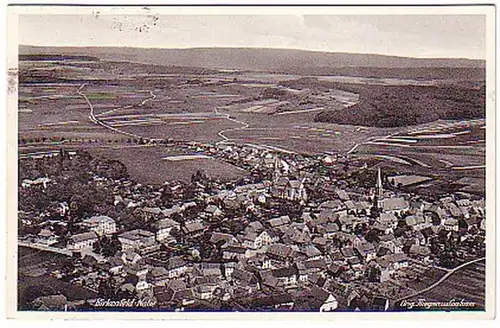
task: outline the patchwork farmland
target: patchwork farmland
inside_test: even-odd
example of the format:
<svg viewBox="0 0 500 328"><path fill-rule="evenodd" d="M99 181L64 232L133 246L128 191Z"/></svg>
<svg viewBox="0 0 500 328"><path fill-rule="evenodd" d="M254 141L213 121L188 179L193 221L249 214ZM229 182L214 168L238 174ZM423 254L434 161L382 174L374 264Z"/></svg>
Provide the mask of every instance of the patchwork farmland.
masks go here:
<svg viewBox="0 0 500 328"><path fill-rule="evenodd" d="M349 110L359 100L356 93L334 88L337 84L366 85L435 86L442 82L427 80L341 76L312 76L307 78L319 81L310 84L302 75L224 71L210 71L195 74L187 68L184 74L172 68L158 66L153 69L148 65L119 62L109 63L89 60L68 62L21 60L21 81L19 93L19 124L20 152L25 155L48 151L61 147L71 150L85 148L99 153L112 152L119 145L131 145L139 139L170 140L189 142L213 143L230 141L301 153L347 153L361 160L379 160L382 166L392 168L403 174L421 174L425 176L451 178L455 181L460 180L464 188L479 191L484 182L470 184L462 178L480 179L484 173L485 157L484 143L485 137L485 120L439 121L411 127L381 128L315 122L316 114L323 109ZM90 117L89 105L82 95L92 104L95 117L102 124L95 124ZM202 167L206 162L197 159L189 165ZM172 170L162 163L163 170ZM127 160L130 166L134 166L133 161ZM146 181L156 180L154 175ZM152 152L148 147L144 154Z"/></svg>

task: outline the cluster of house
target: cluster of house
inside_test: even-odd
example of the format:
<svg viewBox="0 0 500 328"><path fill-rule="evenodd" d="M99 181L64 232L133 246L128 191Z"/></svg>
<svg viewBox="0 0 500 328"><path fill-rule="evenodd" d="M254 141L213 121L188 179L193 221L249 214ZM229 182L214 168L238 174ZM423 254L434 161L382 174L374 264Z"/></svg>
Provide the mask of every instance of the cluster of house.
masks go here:
<svg viewBox="0 0 500 328"><path fill-rule="evenodd" d="M104 236L109 236L117 232L116 224L115 220L107 216L101 215L97 215L83 220L82 225L89 231L73 235L70 237L67 246L68 249L73 251L87 249L91 250L96 242L98 241L99 237Z"/></svg>
<svg viewBox="0 0 500 328"><path fill-rule="evenodd" d="M311 198L308 193L312 184L316 185L308 170L315 162L307 157L290 157L286 160L278 157L263 156L251 149L222 146L222 156L229 158L236 155L244 167L264 167L272 172L272 177L259 182L235 186L230 190L221 187L201 200L185 200L168 208L134 205L152 224L149 229L118 230L115 220L107 216L99 215L85 219L82 224L86 231L70 237L66 248L72 251L90 251L101 236L117 234L123 250L110 257L93 261L88 259L90 268L85 276L92 281L84 284L98 289L99 282L112 279L119 291L140 297L153 299L158 307L180 310L229 306L237 310L267 309L271 310L330 311L352 308L387 309L390 298L376 289L361 288L365 282L384 284L400 278L412 262L427 265L437 262L434 245L442 246L436 236L443 235L446 239L455 234L460 241L468 240L483 246L485 226L484 200L473 200L456 194L431 202L393 190L384 189L379 169L376 185L369 189L332 187L328 199L318 201ZM280 206L287 202L299 204L301 210L298 215L280 213ZM230 220L242 222L244 227L235 232L221 224ZM210 258L200 258L200 246L203 242L212 248ZM115 205L123 203L125 198L117 195ZM335 159L329 157L326 163L334 163ZM181 247L187 248L183 252L175 253ZM173 193L179 187L171 184Z"/></svg>

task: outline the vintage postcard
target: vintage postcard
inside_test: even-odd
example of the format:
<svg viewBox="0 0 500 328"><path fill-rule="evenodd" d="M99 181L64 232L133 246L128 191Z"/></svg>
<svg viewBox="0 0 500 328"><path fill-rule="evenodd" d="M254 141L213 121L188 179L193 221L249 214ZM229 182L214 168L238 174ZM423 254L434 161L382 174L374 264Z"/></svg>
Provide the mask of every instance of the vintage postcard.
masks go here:
<svg viewBox="0 0 500 328"><path fill-rule="evenodd" d="M495 289L495 165L495 74L495 6L433 6L363 7L319 6L14 6L8 7L8 262L8 315L14 318L222 319L227 318L333 320L340 318L494 318Z"/></svg>

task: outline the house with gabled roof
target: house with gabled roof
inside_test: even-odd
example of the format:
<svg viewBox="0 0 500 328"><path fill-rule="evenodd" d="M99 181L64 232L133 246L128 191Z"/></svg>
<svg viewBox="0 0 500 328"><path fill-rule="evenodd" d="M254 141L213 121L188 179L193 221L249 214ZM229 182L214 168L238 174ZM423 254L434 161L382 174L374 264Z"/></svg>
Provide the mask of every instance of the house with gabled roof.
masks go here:
<svg viewBox="0 0 500 328"><path fill-rule="evenodd" d="M381 224L392 228L393 229L395 229L396 228L398 224L398 220L395 215L391 212L387 213L380 213L379 218L378 216L377 221L381 223Z"/></svg>
<svg viewBox="0 0 500 328"><path fill-rule="evenodd" d="M87 233L82 233L74 235L70 237L68 243L67 248L71 250L77 250L92 249L94 244L94 243L98 241L98 237L96 233L94 232L85 232Z"/></svg>
<svg viewBox="0 0 500 328"><path fill-rule="evenodd" d="M340 216L337 221L337 223L339 226L341 231L347 232L351 232L353 228L356 221L355 217L352 215L347 215L343 216Z"/></svg>
<svg viewBox="0 0 500 328"><path fill-rule="evenodd" d="M158 242L162 242L169 239L169 237L173 237L171 235L172 230L174 229L178 230L180 228L180 224L177 222L171 219L166 218L160 220L155 223L156 229L156 239Z"/></svg>
<svg viewBox="0 0 500 328"><path fill-rule="evenodd" d="M272 271L273 276L283 285L286 287L292 286L296 284L297 283L298 275L298 271L296 266L287 266L289 267L285 267L274 269Z"/></svg>
<svg viewBox="0 0 500 328"><path fill-rule="evenodd" d="M298 262L296 262L296 266L298 271L298 276L299 280L303 281L307 281L313 274L317 274L324 275L327 269L327 264L324 258L319 259L314 259Z"/></svg>
<svg viewBox="0 0 500 328"><path fill-rule="evenodd" d="M428 260L430 256L432 253L429 247L428 246L424 246L418 245L414 244L416 245L411 245L409 249L409 254L412 255L412 256L422 260Z"/></svg>
<svg viewBox="0 0 500 328"><path fill-rule="evenodd" d="M403 246L404 246L402 242L398 237L398 239L394 238L394 235L384 235L386 236L393 237L382 240L382 238L379 244L379 248L383 247L388 249L392 253L402 253L403 251Z"/></svg>
<svg viewBox="0 0 500 328"><path fill-rule="evenodd" d="M409 260L406 254L402 253L392 254L383 256L376 259L374 263L375 263L380 271L380 282L384 282L390 279L395 272L400 269L408 266Z"/></svg>
<svg viewBox="0 0 500 328"><path fill-rule="evenodd" d="M455 202L448 202L443 205L443 206L447 213L449 215L454 218L459 218L463 216L462 212Z"/></svg>
<svg viewBox="0 0 500 328"><path fill-rule="evenodd" d="M458 231L459 229L459 222L457 219L453 218L449 218L445 220L444 221L443 225L446 231Z"/></svg>
<svg viewBox="0 0 500 328"><path fill-rule="evenodd" d="M262 285L267 287L270 288L275 289L279 284L279 280L273 275L271 270L263 270L259 272L262 281Z"/></svg>
<svg viewBox="0 0 500 328"><path fill-rule="evenodd" d="M291 180L281 178L276 181L271 190L273 197L285 199L292 201L298 201L303 202L307 201L307 193L303 181L297 180Z"/></svg>
<svg viewBox="0 0 500 328"><path fill-rule="evenodd" d="M288 244L303 245L310 244L311 242L310 233L309 235L308 229L299 229L298 227L290 226L283 226L282 228L283 234L281 237L283 243Z"/></svg>
<svg viewBox="0 0 500 328"><path fill-rule="evenodd" d="M364 243L359 244L354 247L355 249L363 260L364 264L376 258L377 254L376 249L372 243L366 242L362 242Z"/></svg>
<svg viewBox="0 0 500 328"><path fill-rule="evenodd" d="M270 227L274 229L283 226L287 225L291 223L291 221L288 215L287 215L271 219L267 221L267 223Z"/></svg>
<svg viewBox="0 0 500 328"><path fill-rule="evenodd" d="M289 246L284 244L278 243L276 243L269 246L266 253L272 258L278 260L283 261L287 261L291 260L294 252L292 248Z"/></svg>
<svg viewBox="0 0 500 328"><path fill-rule="evenodd" d="M217 285L209 284L196 284L192 289L194 297L201 300L209 300L213 298L214 296L214 292L217 287Z"/></svg>
<svg viewBox="0 0 500 328"><path fill-rule="evenodd" d="M162 216L162 212L160 208L158 207L143 207L141 210L143 216L146 221L152 220L156 220Z"/></svg>
<svg viewBox="0 0 500 328"><path fill-rule="evenodd" d="M247 290L248 293L252 293L250 292L257 290L258 286L259 285L258 280L254 273L253 273L242 268L234 268L231 274L231 280L233 281L240 286Z"/></svg>
<svg viewBox="0 0 500 328"><path fill-rule="evenodd" d="M123 263L127 265L134 265L139 262L142 258L139 254L130 249L117 254L117 256L119 256Z"/></svg>
<svg viewBox="0 0 500 328"><path fill-rule="evenodd" d="M429 217L427 218L422 214L418 214L414 215L410 215L405 218L405 222L407 226L411 227L414 230L421 230L431 226L432 225L432 221Z"/></svg>
<svg viewBox="0 0 500 328"><path fill-rule="evenodd" d="M172 280L165 286L158 286L153 289L154 294L159 304L160 308L165 307L171 309L181 309L194 303L195 302L195 298L193 294L192 289L187 287L185 283L181 280Z"/></svg>
<svg viewBox="0 0 500 328"><path fill-rule="evenodd" d="M380 200L379 202L381 206L381 212L396 214L396 213L401 214L401 213L410 209L410 205L408 201L407 202L404 198L398 197L394 197L396 198L388 198Z"/></svg>
<svg viewBox="0 0 500 328"><path fill-rule="evenodd" d="M264 229L264 227L261 222L257 221L253 221L252 223L251 221L245 229L247 231L251 231L257 233L259 233L263 231Z"/></svg>
<svg viewBox="0 0 500 328"><path fill-rule="evenodd" d="M241 260L246 258L247 256L247 249L244 247L235 245L233 246L228 246L223 248L222 253L223 259L228 260Z"/></svg>
<svg viewBox="0 0 500 328"><path fill-rule="evenodd" d="M201 221L197 220L193 221L187 222L181 227L181 231L185 236L192 237L197 237L203 234L205 227L202 223Z"/></svg>
<svg viewBox="0 0 500 328"><path fill-rule="evenodd" d="M322 209L316 216L315 220L313 221L317 224L324 224L330 222L334 222L338 219L339 215L339 213L334 211L330 209Z"/></svg>
<svg viewBox="0 0 500 328"><path fill-rule="evenodd" d="M319 234L320 234L325 238L329 240L334 238L335 234L339 231L339 227L337 223L327 223L325 224L321 224L317 225L317 230Z"/></svg>
<svg viewBox="0 0 500 328"><path fill-rule="evenodd" d="M206 212L209 217L216 218L221 216L224 214L222 210L217 207L216 205L210 204L212 205L207 205L207 206L204 211Z"/></svg>
<svg viewBox="0 0 500 328"><path fill-rule="evenodd" d="M230 245L234 245L239 242L238 241L233 235L227 233L223 233L215 231L211 233L210 239L210 243L214 244L215 245L219 243L221 243L222 247Z"/></svg>
<svg viewBox="0 0 500 328"><path fill-rule="evenodd" d="M301 293L294 307L294 310L301 311L309 311L330 312L336 310L338 307L338 302L336 298L329 292L323 288L314 285L310 287L312 288L306 290Z"/></svg>
<svg viewBox="0 0 500 328"><path fill-rule="evenodd" d="M353 247L351 246L341 247L341 252L342 254L346 259L354 257L358 257L357 256Z"/></svg>
<svg viewBox="0 0 500 328"><path fill-rule="evenodd" d="M237 236L237 238L243 246L243 247L252 249L256 250L262 247L262 240L258 234L254 232L250 232L245 234Z"/></svg>
<svg viewBox="0 0 500 328"><path fill-rule="evenodd" d="M342 210L344 206L342 202L343 201L337 200L339 199L335 199L333 200L329 200L322 203L320 205L318 208L321 210L330 210L334 212L336 212Z"/></svg>
<svg viewBox="0 0 500 328"><path fill-rule="evenodd" d="M153 286L157 286L164 285L170 278L169 272L166 268L162 267L153 267L152 269L148 271L147 275L147 279Z"/></svg>
<svg viewBox="0 0 500 328"><path fill-rule="evenodd" d="M94 232L99 236L112 234L116 232L116 224L115 220L107 216L101 215L97 215L99 216L94 216L86 219L82 222L84 226L88 227L89 230Z"/></svg>
<svg viewBox="0 0 500 328"><path fill-rule="evenodd" d="M187 263L179 256L176 256L169 259L168 258L165 268L168 272L168 277L171 278L175 278L180 276L186 272L188 267Z"/></svg>
<svg viewBox="0 0 500 328"><path fill-rule="evenodd" d="M322 236L318 236L318 237L313 238L312 243L314 245L319 249L324 251L325 250L328 243L328 239L327 238Z"/></svg>
<svg viewBox="0 0 500 328"><path fill-rule="evenodd" d="M45 245L49 245L49 246L58 242L58 239L56 235L50 230L46 229L42 229L38 234L37 237L37 242Z"/></svg>
<svg viewBox="0 0 500 328"><path fill-rule="evenodd" d="M170 208L165 209L161 211L164 217L169 218L174 214L180 213L184 210L179 205L175 205Z"/></svg>
<svg viewBox="0 0 500 328"><path fill-rule="evenodd" d="M301 249L301 251L305 256L307 260L315 260L323 258L323 253L317 248L313 245L307 245Z"/></svg>
<svg viewBox="0 0 500 328"><path fill-rule="evenodd" d="M221 264L222 263L214 262L203 262L199 263L199 269L203 275L204 277L209 276L222 277Z"/></svg>
<svg viewBox="0 0 500 328"><path fill-rule="evenodd" d="M148 249L157 247L156 241L155 234L149 231L141 229L136 229L134 230L127 231L117 236L122 245L122 250L132 250L145 251Z"/></svg>
<svg viewBox="0 0 500 328"><path fill-rule="evenodd" d="M350 199L350 198L348 194L345 190L336 188L335 193L338 198L339 199L343 201L349 201Z"/></svg>

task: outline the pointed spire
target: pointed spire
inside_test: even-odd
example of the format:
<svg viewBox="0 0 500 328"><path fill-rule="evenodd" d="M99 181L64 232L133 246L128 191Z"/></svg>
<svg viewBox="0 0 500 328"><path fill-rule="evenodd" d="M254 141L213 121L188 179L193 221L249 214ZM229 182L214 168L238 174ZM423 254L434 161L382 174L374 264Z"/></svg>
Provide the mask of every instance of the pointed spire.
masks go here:
<svg viewBox="0 0 500 328"><path fill-rule="evenodd" d="M274 167L273 178L276 182L281 176L280 161L278 156L276 155L275 154L274 161Z"/></svg>
<svg viewBox="0 0 500 328"><path fill-rule="evenodd" d="M381 171L380 167L378 167L377 178L376 189L377 187L377 195L380 200L383 196L383 187L381 175Z"/></svg>

